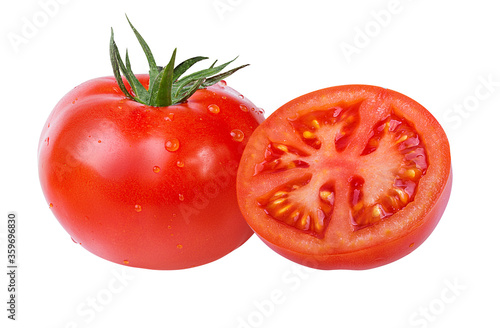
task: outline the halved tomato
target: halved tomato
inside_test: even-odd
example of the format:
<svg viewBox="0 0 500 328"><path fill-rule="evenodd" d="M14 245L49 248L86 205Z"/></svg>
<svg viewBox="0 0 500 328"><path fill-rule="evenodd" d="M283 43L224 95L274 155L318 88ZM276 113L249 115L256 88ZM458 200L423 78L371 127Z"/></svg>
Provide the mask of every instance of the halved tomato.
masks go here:
<svg viewBox="0 0 500 328"><path fill-rule="evenodd" d="M273 249L290 260L319 269L367 269L390 263L412 252L430 235L443 214L451 192L452 176L449 144L444 131L432 114L417 102L397 92L379 87L363 85L347 85L329 88L310 93L291 101L275 111L252 135L243 154L237 177L238 202L245 219L260 238Z"/></svg>

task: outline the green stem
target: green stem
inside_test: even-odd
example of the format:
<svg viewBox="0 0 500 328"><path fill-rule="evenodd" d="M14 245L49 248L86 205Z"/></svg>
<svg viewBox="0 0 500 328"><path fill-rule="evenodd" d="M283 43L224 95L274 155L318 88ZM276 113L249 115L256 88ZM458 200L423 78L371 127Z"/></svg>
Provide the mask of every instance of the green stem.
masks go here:
<svg viewBox="0 0 500 328"><path fill-rule="evenodd" d="M148 61L149 67L149 86L147 90L139 81L132 70L127 50L124 64L114 39L114 32L111 28L110 51L110 57L114 76L121 90L125 96L136 101L150 106L159 107L169 106L187 101L197 90L205 88L214 84L226 78L247 65L243 65L222 73L220 72L237 58L215 67L216 61L208 68L195 72L183 77L181 76L195 64L200 61L207 59L207 57L198 56L186 60L175 67L176 49L173 52L169 63L163 68L157 65L153 55L149 47L144 39L131 23L127 16L127 20L144 52ZM129 92L122 79L122 73L130 85L133 93Z"/></svg>

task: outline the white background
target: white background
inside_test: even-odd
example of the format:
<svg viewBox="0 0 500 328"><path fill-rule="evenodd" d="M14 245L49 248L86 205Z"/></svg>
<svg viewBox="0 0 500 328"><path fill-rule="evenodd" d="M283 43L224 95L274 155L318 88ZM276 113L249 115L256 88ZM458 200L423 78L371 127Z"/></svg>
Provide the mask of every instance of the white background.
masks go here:
<svg viewBox="0 0 500 328"><path fill-rule="evenodd" d="M4 2L0 14L1 175L0 186L0 263L0 317L1 327L215 327L219 328L262 327L499 327L500 270L498 265L500 216L495 209L499 194L498 138L500 115L500 21L494 0L459 1L405 0L320 1L212 0L181 1L113 0L25 0ZM147 63L125 19L125 12L149 43L159 64L166 64L174 47L178 48L179 60L202 54L225 62L240 54L237 64L252 63L227 81L269 114L284 103L300 95L324 87L352 83L373 84L393 89L414 98L432 112L447 131L452 149L454 181L451 199L443 218L429 239L412 254L390 265L367 271L309 271L274 254L255 236L234 252L211 264L183 271L152 271L122 267L100 259L74 244L50 211L39 186L37 170L37 145L42 126L57 101L75 86L91 78L112 74L107 52L111 26L121 51L128 47L136 73L147 71ZM7 320L6 229L7 212L14 211L18 214L19 273L18 278L18 321Z"/></svg>

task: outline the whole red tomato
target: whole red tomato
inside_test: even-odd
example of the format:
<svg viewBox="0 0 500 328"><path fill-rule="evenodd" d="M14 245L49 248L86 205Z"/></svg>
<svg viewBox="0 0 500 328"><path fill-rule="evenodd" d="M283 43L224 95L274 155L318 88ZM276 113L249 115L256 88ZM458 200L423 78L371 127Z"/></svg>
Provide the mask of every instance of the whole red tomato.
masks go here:
<svg viewBox="0 0 500 328"><path fill-rule="evenodd" d="M442 216L450 195L452 180L450 149L445 133L435 118L419 103L397 92L374 86L358 85L346 85L319 90L294 99L274 112L252 135L242 157L237 184L238 198L243 215L259 237L274 250L293 261L320 269L368 269L392 262L414 251L431 233Z"/></svg>
<svg viewBox="0 0 500 328"><path fill-rule="evenodd" d="M264 120L262 112L251 102L221 81L213 84L225 75L221 74L211 81L204 72L190 84L178 76L189 67L204 57L196 57L173 68L173 59L165 69L158 68L149 58L156 82L170 78L171 96L175 99L175 87L183 92L191 90L193 94L181 94L185 99L181 103L158 106L148 105L140 95L150 95L154 84L148 75L131 75L130 70L125 73L130 82L122 82L116 70L122 64L112 40L112 61L120 83L113 77L96 78L75 88L61 99L50 115L42 131L38 152L40 181L45 196L53 213L75 242L102 258L125 265L154 269L179 269L201 265L220 258L244 243L253 234L238 209L235 186L237 167L244 147L253 130ZM225 64L208 70L220 70ZM191 88L196 83L201 89ZM204 87L206 81L213 85Z"/></svg>

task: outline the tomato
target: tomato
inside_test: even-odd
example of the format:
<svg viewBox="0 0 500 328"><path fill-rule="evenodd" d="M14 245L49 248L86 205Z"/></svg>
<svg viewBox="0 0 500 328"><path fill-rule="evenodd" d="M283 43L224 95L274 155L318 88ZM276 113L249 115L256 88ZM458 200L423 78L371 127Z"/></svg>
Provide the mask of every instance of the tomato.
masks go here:
<svg viewBox="0 0 500 328"><path fill-rule="evenodd" d="M166 107L150 107L126 98L112 76L89 81L72 90L58 103L45 124L39 143L39 173L43 191L53 213L74 240L91 252L111 261L132 266L156 269L173 269L190 267L206 263L221 257L244 243L253 234L239 212L235 191L236 171L243 148L253 130L264 119L252 102L242 98L238 92L220 83L198 91L185 103ZM149 79L147 75L138 77L146 86Z"/></svg>
<svg viewBox="0 0 500 328"><path fill-rule="evenodd" d="M348 85L324 89L307 94L289 102L278 109L254 131L243 154L237 177L237 190L239 205L246 220L258 236L276 252L297 263L320 269L369 269L392 262L412 252L429 236L442 216L450 195L452 178L449 143L444 131L434 117L417 102L397 92L374 86L358 85Z"/></svg>
<svg viewBox="0 0 500 328"><path fill-rule="evenodd" d="M236 195L236 171L244 147L253 131L264 118L261 110L220 79L228 73L207 77L220 71L226 64L195 73L186 79L179 77L185 70L205 57L195 57L174 67L175 50L168 67L158 69L151 54L147 52L151 75L132 75L129 65L123 66L112 38L111 47L112 60L115 76L93 79L78 86L63 97L51 113L43 129L38 148L39 174L42 190L53 213L74 241L93 253L110 261L130 266L153 269L183 269L211 262L227 254L241 245L253 234L239 211ZM122 80L119 69L126 72L127 81ZM164 89L155 89L160 84ZM164 100L156 96L163 94Z"/></svg>

